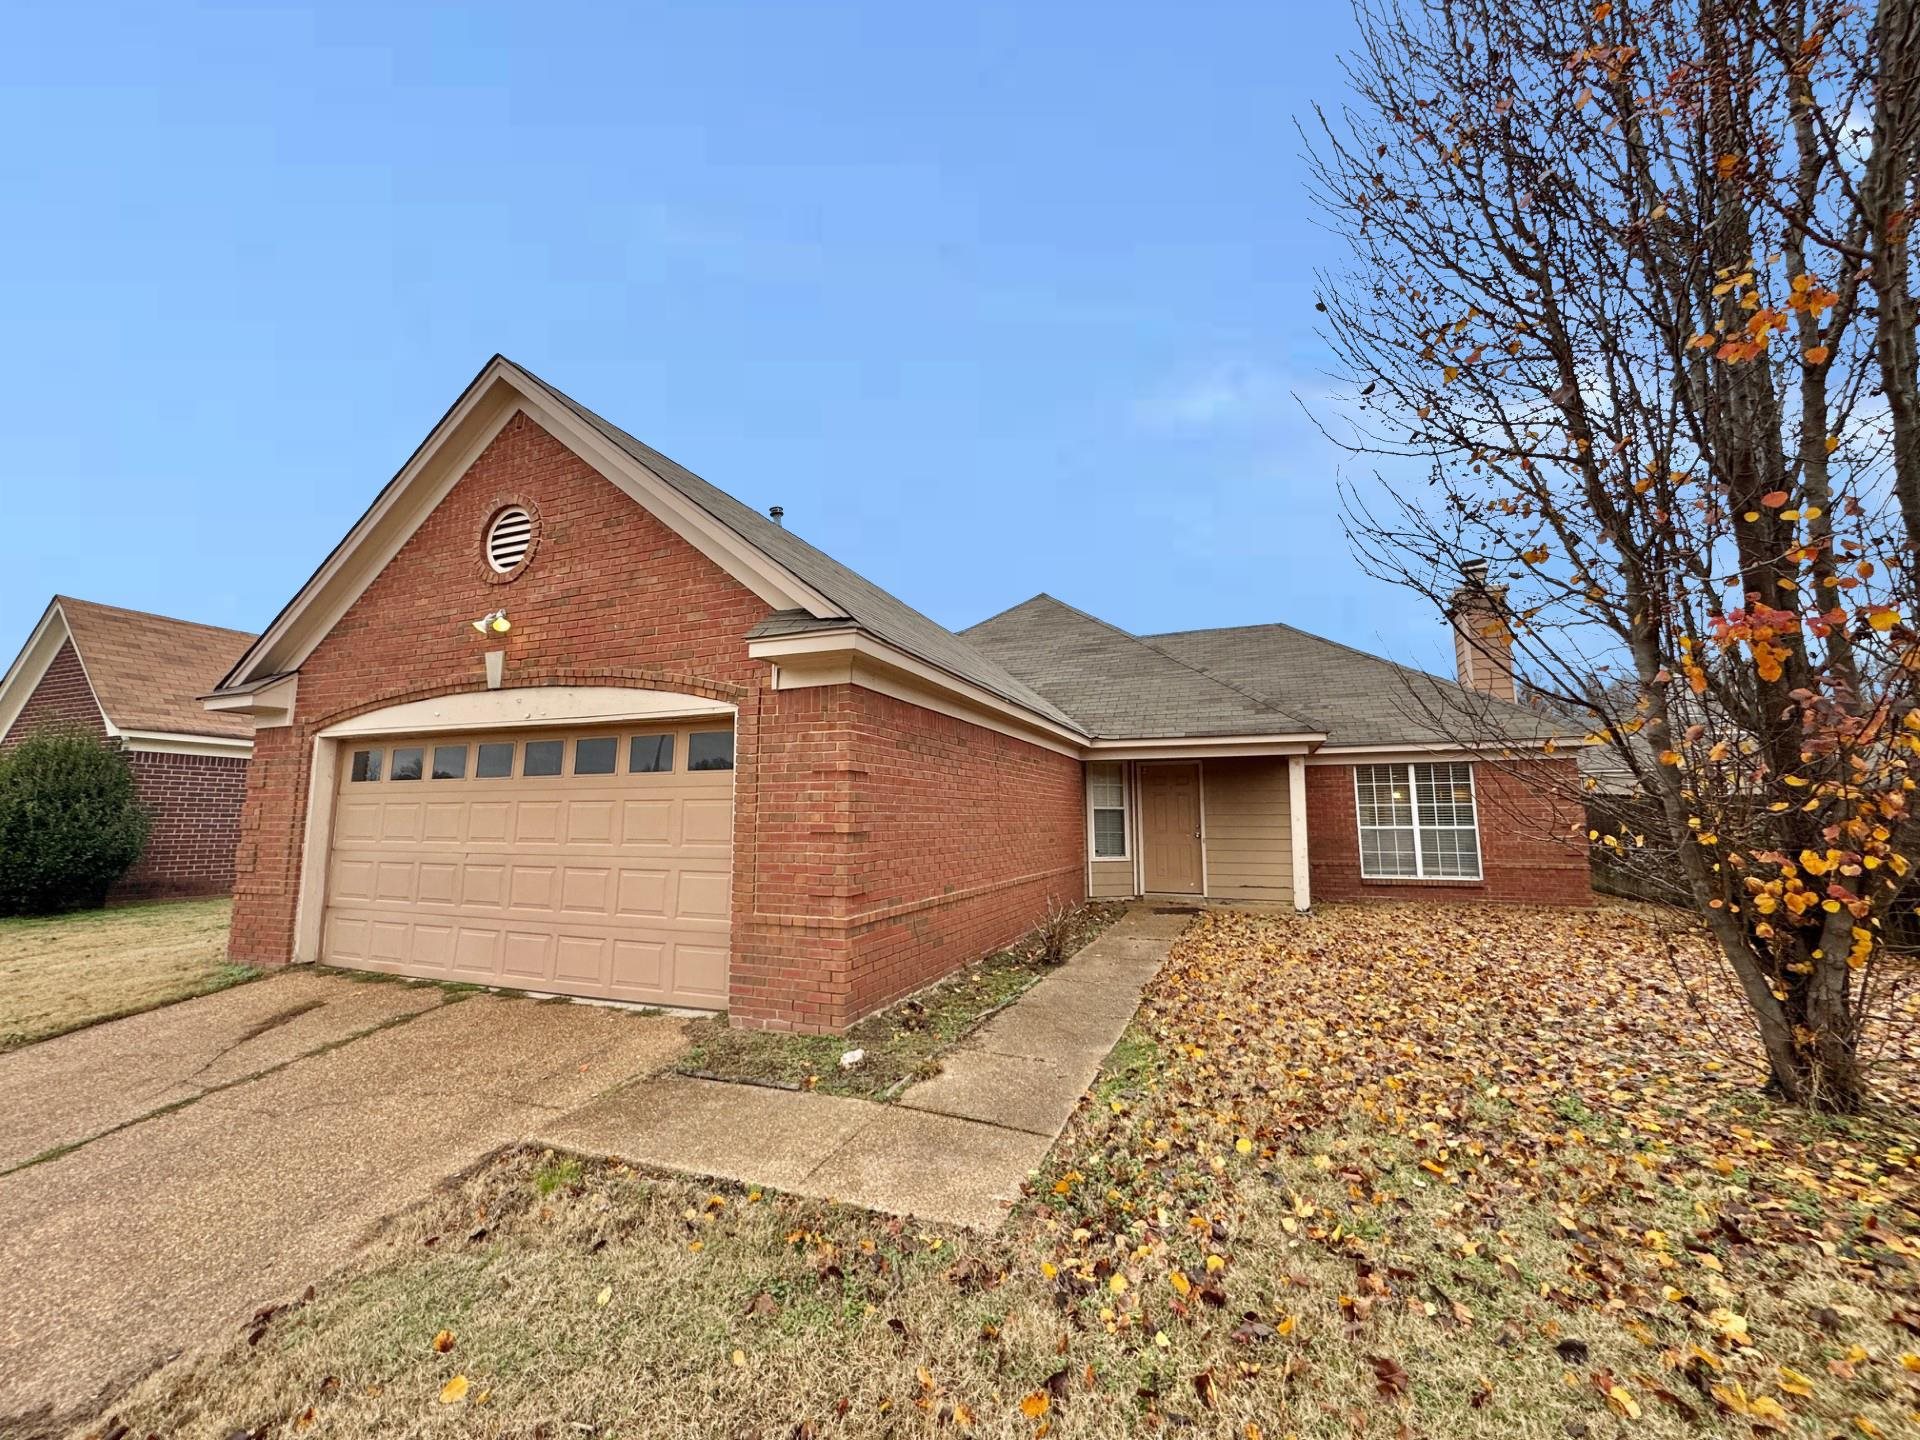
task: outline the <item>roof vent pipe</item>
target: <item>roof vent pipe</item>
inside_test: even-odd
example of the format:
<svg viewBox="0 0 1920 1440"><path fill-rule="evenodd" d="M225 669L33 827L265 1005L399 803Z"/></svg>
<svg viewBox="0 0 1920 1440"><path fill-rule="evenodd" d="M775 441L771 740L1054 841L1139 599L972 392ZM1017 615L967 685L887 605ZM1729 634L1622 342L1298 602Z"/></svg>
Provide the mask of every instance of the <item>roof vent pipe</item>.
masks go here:
<svg viewBox="0 0 1920 1440"><path fill-rule="evenodd" d="M768 514L775 524L784 528L784 507L777 505L769 507Z"/></svg>

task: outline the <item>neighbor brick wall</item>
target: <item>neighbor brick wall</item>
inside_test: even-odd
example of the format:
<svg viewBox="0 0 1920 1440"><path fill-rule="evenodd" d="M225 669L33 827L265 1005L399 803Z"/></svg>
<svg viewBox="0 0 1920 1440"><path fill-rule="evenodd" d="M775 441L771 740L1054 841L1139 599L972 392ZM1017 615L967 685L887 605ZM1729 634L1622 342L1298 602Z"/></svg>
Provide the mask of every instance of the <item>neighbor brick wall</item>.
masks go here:
<svg viewBox="0 0 1920 1440"><path fill-rule="evenodd" d="M771 609L523 414L512 418L301 667L293 724L257 732L239 851L231 956L252 963L282 963L291 957L313 735L348 716L408 700L484 688L484 651L506 650L505 685L621 685L701 694L737 705L731 986L733 1018L742 1025L813 1030L841 1029L879 996L921 982L1038 922L1045 899L1032 885L1007 884L980 898L948 898L944 892L1017 877L1033 858L994 836L1004 854L950 849L903 872L870 836L906 837L897 780L869 781L869 767L898 765L899 755L874 746L874 694L848 684L774 693L770 666L747 657L745 632ZM918 777L927 794L997 825L1028 803L1018 790L1046 771L1050 806L1070 765L1078 826L1078 765L1016 741L906 706L927 721L924 754L952 771ZM480 558L485 521L509 501L535 511L538 543L529 565L503 583ZM868 894L945 902L891 920L872 918ZM467 622L504 605L514 627L506 637L480 637ZM1076 868L1084 849L1076 837L1069 858ZM975 867L956 875L942 863Z"/></svg>
<svg viewBox="0 0 1920 1440"><path fill-rule="evenodd" d="M1552 759L1518 765L1476 763L1474 768L1483 875L1480 882L1362 879L1360 868L1353 767L1336 765L1310 766L1306 769L1311 889L1312 900L1414 899L1425 893L1442 900L1467 899L1512 903L1584 905L1592 903L1581 807L1572 798L1577 789L1577 766L1572 759Z"/></svg>
<svg viewBox="0 0 1920 1440"><path fill-rule="evenodd" d="M76 651L70 641L61 646L0 744L0 748L14 745L36 730L49 725L73 724L104 738L107 733L101 712Z"/></svg>
<svg viewBox="0 0 1920 1440"><path fill-rule="evenodd" d="M127 753L139 797L152 814L152 829L141 857L111 890L110 900L227 894L233 888L235 851L245 790L246 759L131 750ZM74 724L104 739L109 733L74 646L63 644L8 732L0 748L15 745L32 732L50 724Z"/></svg>
<svg viewBox="0 0 1920 1440"><path fill-rule="evenodd" d="M246 787L247 759L238 757L135 751L128 755L140 799L152 814L152 828L142 856L111 890L111 899L223 895L233 890L235 854Z"/></svg>

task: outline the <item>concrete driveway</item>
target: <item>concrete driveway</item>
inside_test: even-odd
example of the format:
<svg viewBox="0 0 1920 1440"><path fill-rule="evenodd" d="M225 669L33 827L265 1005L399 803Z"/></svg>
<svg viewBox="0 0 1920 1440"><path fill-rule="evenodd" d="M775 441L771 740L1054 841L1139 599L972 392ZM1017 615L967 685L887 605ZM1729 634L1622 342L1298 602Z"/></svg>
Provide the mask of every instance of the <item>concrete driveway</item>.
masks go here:
<svg viewBox="0 0 1920 1440"><path fill-rule="evenodd" d="M0 1436L50 1433L191 1345L230 1334L260 1305L287 1298L340 1265L381 1221L500 1145L522 1139L610 1088L665 1067L685 1044L680 1020L597 1007L485 996L453 998L439 989L296 971L28 1047L0 1061Z"/></svg>

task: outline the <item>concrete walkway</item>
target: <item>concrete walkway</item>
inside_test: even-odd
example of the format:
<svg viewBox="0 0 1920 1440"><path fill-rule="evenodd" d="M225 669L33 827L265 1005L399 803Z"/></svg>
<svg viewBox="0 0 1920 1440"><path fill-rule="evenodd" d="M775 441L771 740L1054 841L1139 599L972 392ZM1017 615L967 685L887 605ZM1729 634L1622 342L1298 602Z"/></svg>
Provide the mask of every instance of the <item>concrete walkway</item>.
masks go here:
<svg viewBox="0 0 1920 1440"><path fill-rule="evenodd" d="M1142 904L949 1054L939 1075L908 1088L894 1105L672 1076L619 1090L538 1130L539 1142L576 1152L784 1190L986 1230L998 1228L1029 1173L1038 1167L1133 1015L1142 990L1191 916Z"/></svg>
<svg viewBox="0 0 1920 1440"><path fill-rule="evenodd" d="M443 991L295 971L0 1056L0 1151L15 1168L0 1181L0 1436L46 1435L187 1347L228 1337L256 1306L283 1299L346 1262L369 1231L444 1180L610 1088L665 1067L685 1046L682 1021L609 1009L487 997L448 1002ZM21 1161L67 1144L78 1147L23 1166Z"/></svg>

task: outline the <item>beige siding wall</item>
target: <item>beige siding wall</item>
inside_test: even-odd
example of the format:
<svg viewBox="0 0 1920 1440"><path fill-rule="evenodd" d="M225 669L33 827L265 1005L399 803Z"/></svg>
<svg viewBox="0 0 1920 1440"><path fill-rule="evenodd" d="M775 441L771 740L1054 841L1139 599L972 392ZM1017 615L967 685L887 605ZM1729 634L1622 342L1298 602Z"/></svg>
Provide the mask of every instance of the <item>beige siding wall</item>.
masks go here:
<svg viewBox="0 0 1920 1440"><path fill-rule="evenodd" d="M1090 866L1090 897L1097 899L1128 898L1135 893L1133 879L1133 863L1131 859L1093 860Z"/></svg>
<svg viewBox="0 0 1920 1440"><path fill-rule="evenodd" d="M1224 899L1290 902L1293 896L1288 773L1285 758L1212 758L1203 764L1208 895Z"/></svg>

